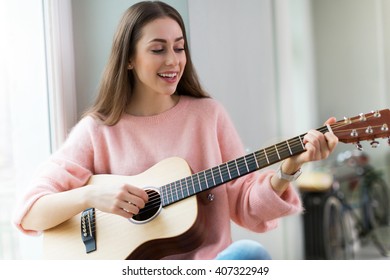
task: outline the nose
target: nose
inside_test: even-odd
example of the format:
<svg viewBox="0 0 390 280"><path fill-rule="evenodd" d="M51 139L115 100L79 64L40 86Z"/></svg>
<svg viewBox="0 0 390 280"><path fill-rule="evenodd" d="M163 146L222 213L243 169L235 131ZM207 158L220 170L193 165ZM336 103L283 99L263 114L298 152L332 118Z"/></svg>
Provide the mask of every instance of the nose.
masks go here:
<svg viewBox="0 0 390 280"><path fill-rule="evenodd" d="M178 54L174 51L176 50L172 49L171 50L167 52L165 63L167 66L176 65L180 62L179 61Z"/></svg>

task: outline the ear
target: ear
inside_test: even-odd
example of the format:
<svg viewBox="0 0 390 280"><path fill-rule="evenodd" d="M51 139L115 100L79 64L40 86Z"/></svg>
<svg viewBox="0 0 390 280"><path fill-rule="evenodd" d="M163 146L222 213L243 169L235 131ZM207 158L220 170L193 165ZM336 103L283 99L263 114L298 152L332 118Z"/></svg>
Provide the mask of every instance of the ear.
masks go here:
<svg viewBox="0 0 390 280"><path fill-rule="evenodd" d="M128 63L128 67L126 67L130 70L132 70L134 68L132 59L129 59Z"/></svg>

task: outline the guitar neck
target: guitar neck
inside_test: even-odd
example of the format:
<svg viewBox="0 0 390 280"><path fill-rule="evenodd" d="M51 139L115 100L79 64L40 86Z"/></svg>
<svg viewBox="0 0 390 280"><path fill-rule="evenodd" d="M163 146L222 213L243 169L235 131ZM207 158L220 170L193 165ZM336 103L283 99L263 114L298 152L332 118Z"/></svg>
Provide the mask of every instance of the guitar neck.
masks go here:
<svg viewBox="0 0 390 280"><path fill-rule="evenodd" d="M236 159L227 162L220 165L194 174L161 187L160 191L162 206L167 206L181 200L199 193L213 188L238 178L276 163L305 151L305 147L303 141L304 134L290 139L257 151ZM324 133L328 132L328 127L324 126L316 130Z"/></svg>

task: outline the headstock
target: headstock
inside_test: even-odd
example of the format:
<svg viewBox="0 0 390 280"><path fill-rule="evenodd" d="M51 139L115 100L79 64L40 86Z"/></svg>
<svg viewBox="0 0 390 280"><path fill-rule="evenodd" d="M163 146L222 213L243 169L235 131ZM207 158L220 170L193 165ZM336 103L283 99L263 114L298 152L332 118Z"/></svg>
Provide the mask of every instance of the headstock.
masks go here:
<svg viewBox="0 0 390 280"><path fill-rule="evenodd" d="M367 114L361 114L357 116L350 118L346 118L331 125L331 127L334 133L338 138L340 142L347 143L355 143L360 150L362 147L359 141L370 141L371 146L375 148L380 144L376 139L380 138L384 138L388 137L388 144L390 145L390 109L385 109L383 110L374 111Z"/></svg>

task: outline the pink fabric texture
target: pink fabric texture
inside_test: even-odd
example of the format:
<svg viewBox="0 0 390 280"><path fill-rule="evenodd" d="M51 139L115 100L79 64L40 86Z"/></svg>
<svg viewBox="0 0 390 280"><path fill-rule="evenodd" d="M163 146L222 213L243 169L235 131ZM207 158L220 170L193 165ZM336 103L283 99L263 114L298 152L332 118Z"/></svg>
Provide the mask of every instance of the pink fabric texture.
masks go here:
<svg viewBox="0 0 390 280"><path fill-rule="evenodd" d="M38 232L24 230L21 225L22 219L37 199L52 193L74 189L84 186L92 174L136 175L146 170L167 157L177 156L185 159L194 173L216 166L224 162L238 158L245 154L241 141L225 109L215 100L210 98L200 99L185 96L181 96L178 105L161 114L147 117L138 117L125 114L115 126L104 126L90 116L82 119L72 130L63 146L56 152L41 167L15 216L15 224L23 233L37 236ZM255 172L213 189L198 194L198 203L199 211L207 214L206 227L209 232L201 247L188 253L167 257L174 259L212 259L231 243L230 221L232 220L239 225L256 232L264 232L277 227L278 218L300 212L303 208L298 194L291 184L280 198L272 189L270 182L273 171ZM207 197L211 192L215 198L212 202Z"/></svg>

